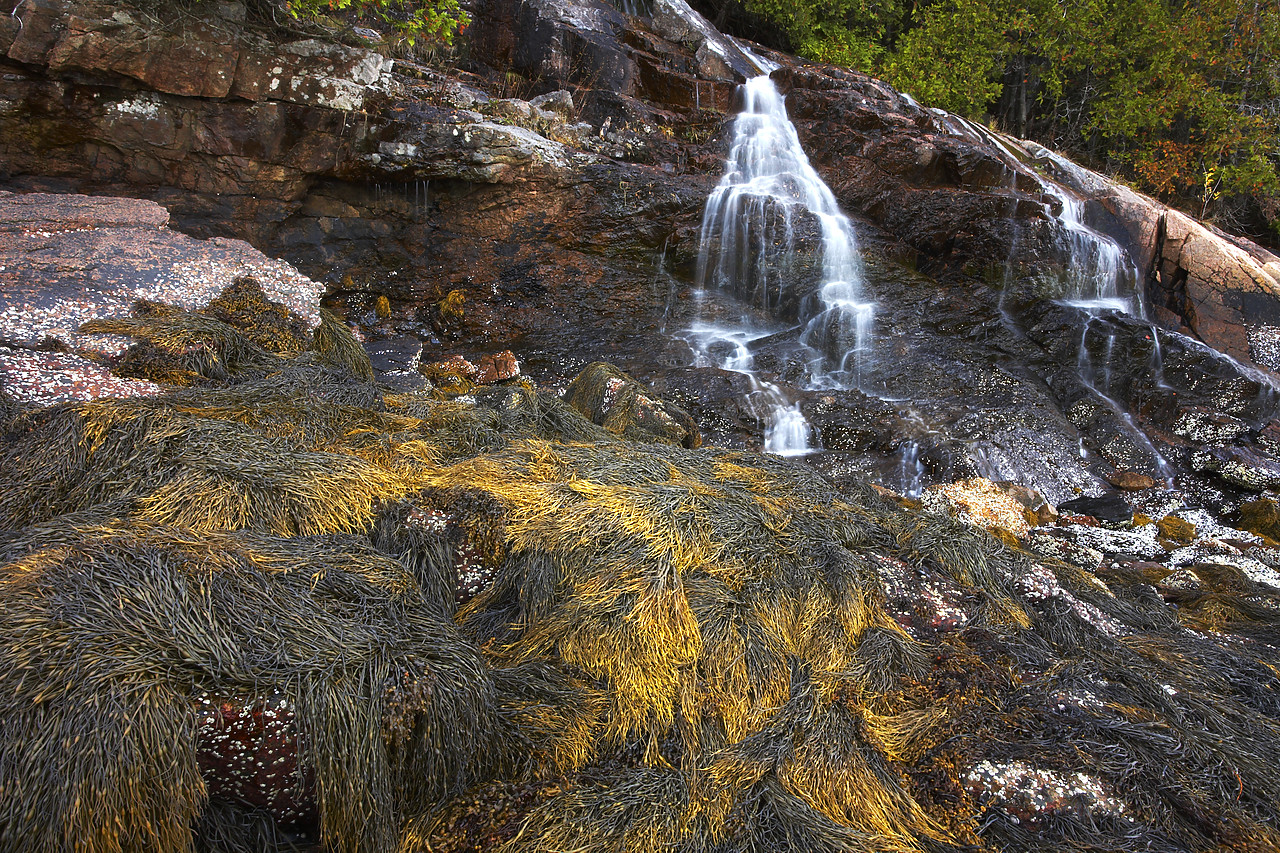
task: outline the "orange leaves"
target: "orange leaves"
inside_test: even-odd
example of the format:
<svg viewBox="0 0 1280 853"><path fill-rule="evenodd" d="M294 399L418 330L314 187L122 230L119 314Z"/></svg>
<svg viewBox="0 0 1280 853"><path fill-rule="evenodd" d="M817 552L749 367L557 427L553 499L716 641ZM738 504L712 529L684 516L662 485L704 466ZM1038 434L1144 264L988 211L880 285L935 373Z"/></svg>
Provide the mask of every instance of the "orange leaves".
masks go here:
<svg viewBox="0 0 1280 853"><path fill-rule="evenodd" d="M1201 152L1200 146L1190 143L1182 143L1169 140L1155 140L1138 149L1134 155L1134 168L1143 184L1159 195L1166 197L1199 189L1201 172L1198 165Z"/></svg>

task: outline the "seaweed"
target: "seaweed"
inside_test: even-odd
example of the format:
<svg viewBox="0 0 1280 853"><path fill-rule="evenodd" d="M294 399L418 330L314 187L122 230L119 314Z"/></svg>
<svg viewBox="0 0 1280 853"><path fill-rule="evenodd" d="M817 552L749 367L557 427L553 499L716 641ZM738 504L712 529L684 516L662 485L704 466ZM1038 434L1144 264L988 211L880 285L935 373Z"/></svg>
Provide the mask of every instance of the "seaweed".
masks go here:
<svg viewBox="0 0 1280 853"><path fill-rule="evenodd" d="M111 327L158 341L153 369L180 367L200 380L161 397L71 404L13 413L0 452L0 678L0 846L88 851L253 849L557 851L752 853L767 851L1255 851L1280 849L1280 668L1278 595L1230 565L1194 565L1201 586L1168 605L1138 571L1094 572L1037 558L983 532L891 502L863 483L835 487L807 466L772 456L651 441L654 435L594 424L561 399L523 380L457 395L430 389L400 395L376 388L342 322L325 316L310 349L269 348L227 299L219 318L148 305ZM282 713L290 726L289 795L309 801L313 818L243 793L209 752L221 721Z"/></svg>
<svg viewBox="0 0 1280 853"><path fill-rule="evenodd" d="M5 750L0 755L0 846L37 850L192 849L192 825L203 810L206 795L197 760L196 700L202 695L229 697L282 694L296 711L304 764L315 769L321 839L330 850L394 850L404 818L441 802L501 755L493 685L479 651L423 605L418 585L400 564L353 537L307 537L288 539L258 534L198 534L179 528L120 522L44 536L44 531L8 546L9 560L0 575L0 719ZM413 716L412 725L392 725L396 714Z"/></svg>

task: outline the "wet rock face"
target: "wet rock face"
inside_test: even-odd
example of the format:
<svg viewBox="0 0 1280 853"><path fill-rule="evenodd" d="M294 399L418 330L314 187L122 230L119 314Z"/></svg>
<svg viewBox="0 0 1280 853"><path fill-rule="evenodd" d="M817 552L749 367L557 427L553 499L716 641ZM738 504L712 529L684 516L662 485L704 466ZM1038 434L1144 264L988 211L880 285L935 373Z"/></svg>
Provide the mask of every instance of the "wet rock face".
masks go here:
<svg viewBox="0 0 1280 853"><path fill-rule="evenodd" d="M1002 137L950 115L921 108L874 79L843 70L787 67L773 76L788 93L788 106L808 152L846 209L857 211L928 259L929 266L975 273L1002 264L1051 270L1064 266L1053 217L1061 213L1061 201L1044 191L1037 172L1055 178L1085 201L1086 219L1129 251L1144 279L1147 299L1162 324L1181 329L1233 357L1275 369L1280 363L1275 327L1280 323L1280 258L1249 241L1223 234L1079 167L1069 168L1040 146Z"/></svg>

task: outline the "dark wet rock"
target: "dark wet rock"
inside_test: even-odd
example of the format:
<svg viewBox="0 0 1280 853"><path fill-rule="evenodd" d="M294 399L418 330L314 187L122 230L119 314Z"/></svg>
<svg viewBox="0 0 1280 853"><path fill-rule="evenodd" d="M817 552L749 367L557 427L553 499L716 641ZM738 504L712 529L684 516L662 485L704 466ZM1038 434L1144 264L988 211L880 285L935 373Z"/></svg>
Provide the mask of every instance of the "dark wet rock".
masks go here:
<svg viewBox="0 0 1280 853"><path fill-rule="evenodd" d="M700 446L701 436L692 418L682 409L660 398L644 385L610 364L599 362L588 366L570 385L565 394L565 402L597 424L618 435L638 441L656 441L690 448Z"/></svg>
<svg viewBox="0 0 1280 853"><path fill-rule="evenodd" d="M415 338L397 337L364 344L375 372L384 372L417 370L422 352L422 342Z"/></svg>
<svg viewBox="0 0 1280 853"><path fill-rule="evenodd" d="M704 368L683 368L658 372L648 381L654 392L671 401L690 414L707 444L729 447L742 448L758 445L762 427L759 417L750 404L752 389L750 378L741 373L708 367Z"/></svg>
<svg viewBox="0 0 1280 853"><path fill-rule="evenodd" d="M1280 463L1247 447L1231 446L1196 450L1190 457L1195 470L1214 473L1227 482L1247 490L1256 492L1280 487Z"/></svg>
<svg viewBox="0 0 1280 853"><path fill-rule="evenodd" d="M814 429L817 443L824 449L846 452L864 451L873 449L887 451L894 447L900 427L898 416L891 405L856 391L841 391L815 395L806 399L801 405L802 410Z"/></svg>
<svg viewBox="0 0 1280 853"><path fill-rule="evenodd" d="M1108 524L1122 526L1131 524L1133 520L1133 511L1129 503L1119 493L1108 493L1098 496L1082 496L1058 503L1059 513L1090 516Z"/></svg>
<svg viewBox="0 0 1280 853"><path fill-rule="evenodd" d="M707 258L706 285L727 290L744 303L754 306L782 320L794 322L804 313L812 314L817 292L822 283L824 240L821 224L817 216L795 206L766 199L760 204L745 203L745 226L712 235L702 244ZM731 240L731 245L722 245L722 239Z"/></svg>

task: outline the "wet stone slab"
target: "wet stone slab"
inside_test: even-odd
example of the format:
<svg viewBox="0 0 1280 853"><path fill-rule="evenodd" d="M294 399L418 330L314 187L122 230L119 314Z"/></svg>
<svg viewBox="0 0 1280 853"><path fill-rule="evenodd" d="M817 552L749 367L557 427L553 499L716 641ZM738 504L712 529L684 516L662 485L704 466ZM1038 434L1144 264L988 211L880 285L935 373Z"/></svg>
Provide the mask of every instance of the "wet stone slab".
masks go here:
<svg viewBox="0 0 1280 853"><path fill-rule="evenodd" d="M323 288L288 264L268 257L241 240L224 239L198 240L167 229L168 211L151 201L37 193L22 195L0 192L0 378L12 399L35 404L154 392L149 383L135 383L113 378L104 366L71 353L118 355L129 345L125 337L80 335L79 327L89 320L127 315L137 300L144 299L192 309L205 305L239 276L253 276L268 296L314 324L318 322L318 299Z"/></svg>

